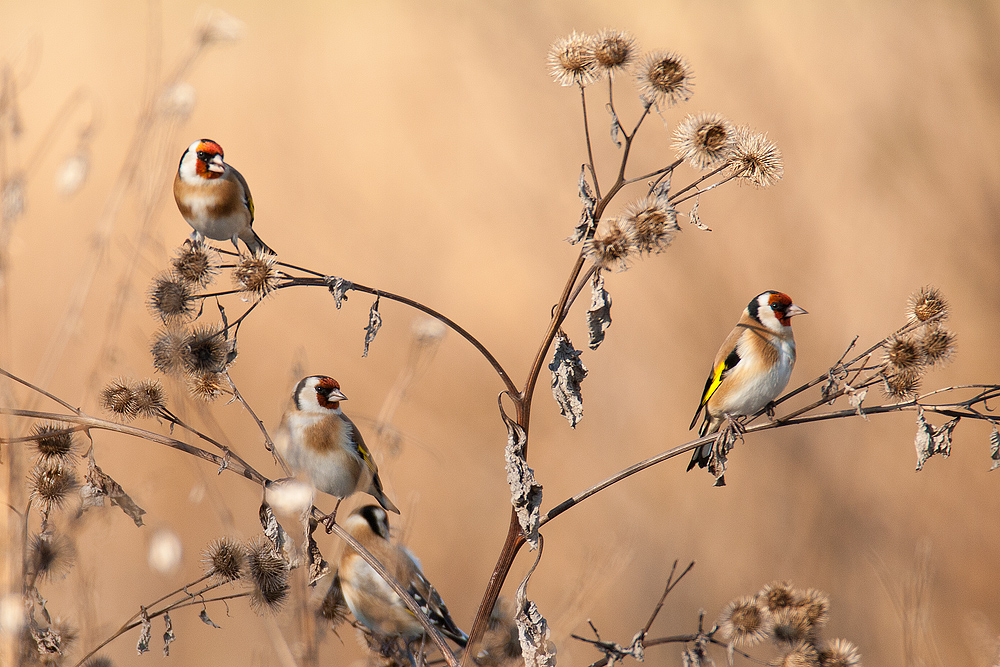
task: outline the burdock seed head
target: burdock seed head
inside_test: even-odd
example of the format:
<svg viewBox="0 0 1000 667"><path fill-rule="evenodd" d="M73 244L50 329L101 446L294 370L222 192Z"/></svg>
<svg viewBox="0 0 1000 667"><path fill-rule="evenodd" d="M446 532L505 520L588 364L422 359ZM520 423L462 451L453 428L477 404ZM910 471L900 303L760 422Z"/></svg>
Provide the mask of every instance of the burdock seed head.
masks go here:
<svg viewBox="0 0 1000 667"><path fill-rule="evenodd" d="M777 663L777 667L820 667L819 655L815 647L810 642L799 642Z"/></svg>
<svg viewBox="0 0 1000 667"><path fill-rule="evenodd" d="M946 319L948 315L948 305L940 290L934 287L927 286L920 289L910 297L908 307L908 317L922 322L926 322L933 319L940 320Z"/></svg>
<svg viewBox="0 0 1000 667"><path fill-rule="evenodd" d="M922 377L920 369L909 369L886 373L884 377L883 389L886 394L891 397L900 400L904 400L913 397L918 392Z"/></svg>
<svg viewBox="0 0 1000 667"><path fill-rule="evenodd" d="M637 74L637 81L641 98L645 104L664 110L689 99L692 94L692 74L686 60L677 53L657 51L648 54L639 62Z"/></svg>
<svg viewBox="0 0 1000 667"><path fill-rule="evenodd" d="M65 536L46 533L45 534L33 534L29 540L27 564L30 572L39 578L50 581L60 579L71 569L75 558L75 553L72 543Z"/></svg>
<svg viewBox="0 0 1000 667"><path fill-rule="evenodd" d="M771 633L773 625L772 615L755 596L745 596L731 601L722 612L718 623L720 631L725 640L736 646L752 646L767 638Z"/></svg>
<svg viewBox="0 0 1000 667"><path fill-rule="evenodd" d="M184 243L179 250L177 255L171 262L174 273L182 280L195 286L204 287L211 283L218 271L218 265L215 252L211 250L203 244Z"/></svg>
<svg viewBox="0 0 1000 667"><path fill-rule="evenodd" d="M251 606L259 615L266 611L276 612L281 608L289 592L288 580L288 571L284 562L273 550L269 542L261 538L257 538L249 544L247 560L249 578L253 586L250 598Z"/></svg>
<svg viewBox="0 0 1000 667"><path fill-rule="evenodd" d="M233 279L238 288L248 296L255 299L259 299L268 295L276 288L279 277L276 267L276 257L261 250L254 254L241 257L233 273Z"/></svg>
<svg viewBox="0 0 1000 667"><path fill-rule="evenodd" d="M672 241L675 233L679 230L676 220L676 210L667 203L652 197L647 197L631 203L626 207L623 215L627 225L631 226L635 231L636 244L640 252L657 253L666 249Z"/></svg>
<svg viewBox="0 0 1000 667"><path fill-rule="evenodd" d="M151 380L147 379L137 383L134 388L135 406L138 416L145 417L152 417L159 416L165 408L166 402L166 398L164 390L161 383L157 380Z"/></svg>
<svg viewBox="0 0 1000 667"><path fill-rule="evenodd" d="M821 590L809 588L801 594L796 601L796 606L802 608L810 624L815 627L824 625L829 620L830 601L829 596Z"/></svg>
<svg viewBox="0 0 1000 667"><path fill-rule="evenodd" d="M187 381L187 389L194 397L207 402L213 401L223 394L223 376L218 373L208 372L206 373L198 373L188 376Z"/></svg>
<svg viewBox="0 0 1000 667"><path fill-rule="evenodd" d="M930 364L942 364L947 362L954 351L955 343L955 334L941 326L933 325L927 327L920 341L921 350L926 361Z"/></svg>
<svg viewBox="0 0 1000 667"><path fill-rule="evenodd" d="M195 313L194 292L192 284L182 279L172 271L167 271L159 274L154 278L149 290L147 303L151 311L162 319L164 323L188 321Z"/></svg>
<svg viewBox="0 0 1000 667"><path fill-rule="evenodd" d="M36 423L32 428L31 434L34 439L33 443L40 459L51 460L66 463L72 463L75 459L75 445L73 432L67 430L70 425L58 422L49 422L45 423Z"/></svg>
<svg viewBox="0 0 1000 667"><path fill-rule="evenodd" d="M596 80L599 73L594 53L594 38L574 31L570 36L557 40L550 48L548 55L548 62L550 73L558 84L564 86L576 85L583 86L588 85Z"/></svg>
<svg viewBox="0 0 1000 667"><path fill-rule="evenodd" d="M601 29L593 40L592 52L595 62L598 68L613 76L616 71L625 71L635 59L637 52L636 39L626 31L610 29Z"/></svg>
<svg viewBox="0 0 1000 667"><path fill-rule="evenodd" d="M53 507L61 507L68 498L78 487L78 482L72 468L59 462L51 461L40 461L30 470L28 480L32 503L47 514Z"/></svg>
<svg viewBox="0 0 1000 667"><path fill-rule="evenodd" d="M138 408L135 391L130 380L126 378L116 378L107 385L101 392L101 404L104 409L121 421L126 422L135 418L138 413Z"/></svg>
<svg viewBox="0 0 1000 667"><path fill-rule="evenodd" d="M765 586L757 595L758 598L768 611L774 612L793 605L796 600L796 593L790 582L783 582L775 581Z"/></svg>
<svg viewBox="0 0 1000 667"><path fill-rule="evenodd" d="M221 372L224 368L230 347L229 341L224 337L220 328L215 325L194 326L185 338L185 347L184 366L186 371L190 373L214 373Z"/></svg>
<svg viewBox="0 0 1000 667"><path fill-rule="evenodd" d="M765 188L775 184L783 176L783 165L781 153L775 144L768 139L765 134L756 132L746 126L738 126L735 131L733 147L730 157L730 165L737 177L748 181L756 187Z"/></svg>
<svg viewBox="0 0 1000 667"><path fill-rule="evenodd" d="M182 327L174 326L169 326L155 333L151 347L151 352L154 368L159 372L170 375L178 375L184 372L185 366L187 330Z"/></svg>
<svg viewBox="0 0 1000 667"><path fill-rule="evenodd" d="M912 338L901 336L894 336L885 346L885 360L894 371L911 370L919 369L924 364L924 355L920 344Z"/></svg>
<svg viewBox="0 0 1000 667"><path fill-rule="evenodd" d="M674 132L674 147L678 158L687 162L693 167L703 170L716 167L728 160L732 152L735 139L735 128L725 117L717 113L704 113L696 115L689 115L678 124Z"/></svg>
<svg viewBox="0 0 1000 667"><path fill-rule="evenodd" d="M860 653L855 645L849 641L844 639L835 639L826 643L819 651L819 659L821 667L860 667L861 663L861 657Z"/></svg>
<svg viewBox="0 0 1000 667"><path fill-rule="evenodd" d="M223 537L211 542L203 553L203 562L206 568L206 573L220 582L230 582L241 578L245 574L247 559L247 551L243 544L227 537Z"/></svg>
<svg viewBox="0 0 1000 667"><path fill-rule="evenodd" d="M624 270L629 267L629 258L639 250L637 235L635 226L625 219L618 217L602 220L597 229L593 238L587 242L587 254L602 268Z"/></svg>
<svg viewBox="0 0 1000 667"><path fill-rule="evenodd" d="M773 633L775 641L786 645L793 646L808 639L813 627L805 610L800 607L786 607L774 612L774 622Z"/></svg>

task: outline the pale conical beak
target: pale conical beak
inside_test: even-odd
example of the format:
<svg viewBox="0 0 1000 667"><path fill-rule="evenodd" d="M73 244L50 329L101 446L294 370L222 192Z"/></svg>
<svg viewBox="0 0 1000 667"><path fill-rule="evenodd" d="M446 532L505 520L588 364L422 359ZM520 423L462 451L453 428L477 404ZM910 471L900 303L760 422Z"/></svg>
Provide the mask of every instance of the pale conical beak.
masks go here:
<svg viewBox="0 0 1000 667"><path fill-rule="evenodd" d="M790 318L797 315L808 314L808 312L802 308L794 304L793 304L785 310L785 317Z"/></svg>
<svg viewBox="0 0 1000 667"><path fill-rule="evenodd" d="M225 172L225 166L222 157L219 155L215 155L207 164L207 169L212 172L221 173Z"/></svg>
<svg viewBox="0 0 1000 667"><path fill-rule="evenodd" d="M327 397L329 401L344 401L348 399L340 390L336 389L332 389Z"/></svg>

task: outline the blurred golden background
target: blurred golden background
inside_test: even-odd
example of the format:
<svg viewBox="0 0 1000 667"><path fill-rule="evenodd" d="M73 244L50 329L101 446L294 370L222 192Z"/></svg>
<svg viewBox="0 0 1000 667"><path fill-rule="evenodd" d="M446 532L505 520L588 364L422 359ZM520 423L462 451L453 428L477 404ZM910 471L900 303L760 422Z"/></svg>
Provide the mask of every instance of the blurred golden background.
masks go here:
<svg viewBox="0 0 1000 667"><path fill-rule="evenodd" d="M979 0L861 3L670 1L466 3L243 2L221 7L242 23L239 39L201 52L165 103L160 88L190 53L200 24L228 20L196 2L0 2L0 65L22 134L0 147L4 176L24 174L24 212L7 228L2 366L99 416L98 391L113 376L152 377L148 343L158 324L145 306L147 285L190 232L168 194L178 158L194 138L213 137L250 183L256 206L255 229L283 260L415 298L447 314L479 337L521 383L577 251L564 242L579 218L577 179L586 156L577 91L553 84L544 62L550 43L574 30L629 29L644 49L673 49L687 56L696 76L692 100L645 124L633 150L633 175L671 162L670 130L687 112L714 111L768 133L784 153L785 177L769 191L729 184L702 198L700 213L711 234L687 225L668 251L606 278L615 320L601 349L585 352L584 419L574 432L559 414L542 375L533 413L530 461L545 492L544 510L627 465L685 441L709 362L749 298L766 289L784 290L811 313L794 321L799 356L792 387L828 370L856 334L866 347L902 324L906 297L921 285L937 285L950 301L959 351L953 363L928 375L925 388L1000 380L997 348L1000 64L996 58L1000 5ZM605 637L627 643L648 617L674 560L697 565L668 599L652 636L695 631L699 608L713 621L726 602L778 578L829 592L833 609L826 634L858 643L867 665L997 665L1000 617L998 472L991 476L987 425L960 423L952 455L914 474L913 413L779 429L749 438L732 453L724 490L702 471L685 474L686 456L648 470L585 502L545 528L546 552L529 590L552 627L561 665L587 665L600 656L568 635L586 634L589 617ZM360 358L371 298L355 293L340 311L322 290L286 290L269 299L243 324L233 380L268 427L274 428L297 377L313 372L333 374L351 400L344 406L376 451L389 494L404 512L397 527L467 631L506 531L510 507L502 457L506 435L495 404L501 383L468 343L450 333L393 415L400 446L376 438L371 427L407 362L416 312L383 300L384 325L366 358ZM259 490L245 480L151 443L95 431L97 461L149 513L141 530L115 508L91 512L77 537L77 565L65 580L44 587L50 609L78 628L77 659L144 604L198 576L203 546L220 535L256 535ZM175 664L281 665L301 647L294 604L276 617L258 617L239 601L208 612L222 630L202 625L193 609L173 613ZM249 415L236 403L196 404L166 380L174 411L232 446L267 475L279 476ZM165 576L146 565L151 534L176 532L185 549L179 569ZM597 90L590 99L597 162L606 182L618 164ZM363 656L348 627L319 645L323 664L351 664ZM71 197L61 167L74 154L89 159L87 178ZM136 664L134 630L102 652L119 664ZM618 110L629 127L640 109L629 85L619 85ZM151 126L142 121L146 99L174 106ZM584 347L583 303L569 316L568 334ZM679 646L648 650L659 664L680 665ZM520 555L505 591L510 597L534 556ZM16 405L52 408L19 387L11 389ZM320 537L320 547L334 561L336 538Z"/></svg>

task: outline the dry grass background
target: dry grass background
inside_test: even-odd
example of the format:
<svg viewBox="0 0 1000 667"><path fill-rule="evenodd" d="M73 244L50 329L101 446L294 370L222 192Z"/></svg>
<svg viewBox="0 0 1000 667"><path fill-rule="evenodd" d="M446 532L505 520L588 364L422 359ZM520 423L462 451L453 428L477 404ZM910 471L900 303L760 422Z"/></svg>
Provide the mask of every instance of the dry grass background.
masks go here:
<svg viewBox="0 0 1000 667"><path fill-rule="evenodd" d="M149 5L122 1L15 3L0 1L0 54L6 62L33 62L31 83L18 92L25 130L22 143L5 146L7 165L27 160L60 103L81 85L100 106L91 177L74 199L57 197L52 177L86 112L74 116L50 153L33 169L11 246L2 365L35 382L47 360L58 362L45 387L96 415L98 390L113 375L150 376L147 342L156 327L144 306L145 286L189 232L168 194L175 162L193 138L214 137L252 185L260 235L288 261L416 297L453 317L483 339L518 380L524 375L576 251L563 242L580 213L575 184L584 155L576 92L553 85L543 64L548 45L573 29L626 28L647 48L667 47L687 55L697 76L693 101L665 116L674 123L686 112L717 111L768 132L785 154L785 179L768 192L729 186L704 198L700 211L712 234L688 227L668 252L608 278L615 321L601 350L586 354L585 419L572 433L545 390L536 399L530 456L550 506L616 470L689 438L688 426L710 358L749 298L766 288L786 291L811 314L794 322L800 352L793 385L825 371L856 333L869 343L901 324L906 295L921 285L937 284L951 300L960 353L951 365L928 376L930 386L1000 379L997 349L1000 71L995 55L1000 15L997 4L978 0L862 3L599 2L427 3L235 3L224 8L246 22L243 40L208 52L187 79L198 92L192 115L160 140L163 154L134 175L155 203L147 231L140 229L143 207L133 195L116 219L111 245L68 344L53 361L50 342L65 316L99 218L134 130L151 53L168 71L189 46L202 7L188 1ZM713 618L728 600L778 578L828 591L834 600L829 633L858 643L868 665L994 665L1000 622L998 499L985 426L960 424L953 455L914 474L913 418L907 414L786 429L751 438L733 453L725 490L673 460L606 491L546 528L546 553L530 591L554 627L561 664L586 664L597 656L566 638L591 618L605 636L625 641L643 624L673 559L698 563L656 622L663 634L693 630L699 608ZM505 433L494 402L501 385L469 346L452 334L395 415L405 439L397 457L377 445L390 494L404 510L405 533L460 624L468 628L506 529L510 505L501 465ZM79 538L77 566L69 578L45 590L52 608L78 626L89 647L139 607L199 573L199 550L215 536L255 534L258 490L246 481L148 443L98 434L97 459L149 513L143 530L112 509L93 516ZM348 413L369 428L405 360L413 312L383 301L384 326L367 360L360 357L369 299L355 294L341 311L319 290L281 293L245 324L233 377L267 425L275 425L299 368L337 376L349 396ZM278 664L275 627L294 642L293 613L262 619L238 603L210 614L224 629L208 629L193 613L174 613L174 664ZM269 474L278 475L242 408L220 402L201 412L194 404L177 407ZM176 531L186 546L181 570L165 577L145 566L149 536L159 528ZM669 155L668 135L654 121L637 143L635 168L656 167ZM903 621L899 607L927 557L926 595L916 628ZM320 652L330 664L348 664L360 655L350 631L325 639ZM106 651L119 665L161 660L135 657L133 634ZM612 166L603 116L596 112L600 164ZM658 647L654 660L679 665L677 650ZM575 314L569 334L583 344L582 314ZM512 580L530 564L525 552Z"/></svg>

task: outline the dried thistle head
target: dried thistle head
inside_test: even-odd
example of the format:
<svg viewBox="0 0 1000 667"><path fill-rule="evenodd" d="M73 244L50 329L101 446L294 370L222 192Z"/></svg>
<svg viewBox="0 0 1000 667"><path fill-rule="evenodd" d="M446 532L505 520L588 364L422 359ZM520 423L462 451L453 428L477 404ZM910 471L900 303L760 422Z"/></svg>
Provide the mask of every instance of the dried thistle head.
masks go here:
<svg viewBox="0 0 1000 667"><path fill-rule="evenodd" d="M61 507L73 492L78 488L79 484L74 472L71 467L60 462L51 460L38 462L29 473L28 480L31 502L43 512L47 514L51 509Z"/></svg>
<svg viewBox="0 0 1000 667"><path fill-rule="evenodd" d="M188 334L187 329L177 326L168 326L154 334L151 350L154 368L159 372L170 375L179 375L184 372L187 347L186 342Z"/></svg>
<svg viewBox="0 0 1000 667"><path fill-rule="evenodd" d="M165 323L188 321L195 313L195 294L192 284L171 271L159 273L154 279L149 289L147 303L149 309Z"/></svg>
<svg viewBox="0 0 1000 667"><path fill-rule="evenodd" d="M680 102L688 100L692 94L693 77L687 61L677 53L656 51L645 55L638 65L637 80L640 96L644 103L662 110L673 106Z"/></svg>
<svg viewBox="0 0 1000 667"><path fill-rule="evenodd" d="M216 259L216 253L203 244L194 244L186 242L179 250L176 257L171 262L173 271L180 279L192 285L203 287L210 284L218 272L218 263Z"/></svg>
<svg viewBox="0 0 1000 667"><path fill-rule="evenodd" d="M806 612L802 607L791 606L777 610L773 615L774 620L773 631L774 640L778 643L790 646L794 646L809 639L813 628Z"/></svg>
<svg viewBox="0 0 1000 667"><path fill-rule="evenodd" d="M118 420L126 422L135 418L138 413L138 409L135 391L130 380L126 378L116 378L104 387L100 395L101 406Z"/></svg>
<svg viewBox="0 0 1000 667"><path fill-rule="evenodd" d="M605 28L599 31L593 41L592 49L594 61L599 69L607 72L609 76L613 76L617 70L626 71L636 57L638 49L635 38L625 31Z"/></svg>
<svg viewBox="0 0 1000 667"><path fill-rule="evenodd" d="M775 581L765 586L757 595L764 607L772 613L784 608L791 606L796 602L796 594L790 582L781 582Z"/></svg>
<svg viewBox="0 0 1000 667"><path fill-rule="evenodd" d="M593 238L587 242L587 253L602 269L611 269L626 270L629 265L629 258L639 250L637 235L635 227L623 218L617 217L609 219L602 220L598 226Z"/></svg>
<svg viewBox="0 0 1000 667"><path fill-rule="evenodd" d="M113 663L111 659L105 656L96 656L91 658L85 663L84 663L83 667L113 667Z"/></svg>
<svg viewBox="0 0 1000 667"><path fill-rule="evenodd" d="M668 202L652 197L647 197L631 203L626 207L623 215L627 225L635 229L636 244L639 251L649 253L660 252L666 249L672 241L675 233L680 230L676 220L676 211Z"/></svg>
<svg viewBox="0 0 1000 667"><path fill-rule="evenodd" d="M228 537L223 537L211 542L203 553L202 561L206 570L206 574L212 577L218 582L231 582L239 579L245 574L247 558L247 551L243 544Z"/></svg>
<svg viewBox="0 0 1000 667"><path fill-rule="evenodd" d="M819 651L819 664L823 667L860 667L861 663L861 656L857 647L852 643L844 639L835 639L825 643Z"/></svg>
<svg viewBox="0 0 1000 667"><path fill-rule="evenodd" d="M231 348L229 341L223 336L221 328L216 325L209 325L197 326L191 329L185 339L184 360L184 367L186 371L193 374L202 373L217 373L224 369L228 354Z"/></svg>
<svg viewBox="0 0 1000 667"><path fill-rule="evenodd" d="M822 591L810 588L801 594L796 601L796 605L803 609L807 619L812 627L822 626L829 620L830 602L829 596Z"/></svg>
<svg viewBox="0 0 1000 667"><path fill-rule="evenodd" d="M511 667L515 664L523 664L522 653L517 626L514 620L515 610L513 603L504 597L499 597L491 613L488 624L473 661L481 667Z"/></svg>
<svg viewBox="0 0 1000 667"><path fill-rule="evenodd" d="M165 408L166 404L166 396L161 383L157 380L146 379L138 382L133 389L136 412L139 417L152 417L159 416Z"/></svg>
<svg viewBox="0 0 1000 667"><path fill-rule="evenodd" d="M933 320L945 320L948 315L948 305L940 290L934 287L928 286L921 288L909 298L907 317L923 322Z"/></svg>
<svg viewBox="0 0 1000 667"><path fill-rule="evenodd" d="M783 656L777 664L777 667L820 667L819 656L818 652L812 644L807 642L800 642L791 648L789 652Z"/></svg>
<svg viewBox="0 0 1000 667"><path fill-rule="evenodd" d="M32 535L28 542L27 565L29 572L40 579L52 581L63 578L72 567L75 559L75 550L70 540L66 537L59 534L44 533Z"/></svg>
<svg viewBox="0 0 1000 667"><path fill-rule="evenodd" d="M69 424L58 422L34 423L31 432L34 447L38 453L39 459L54 460L65 463L73 463L76 459L74 433L68 430Z"/></svg>
<svg viewBox="0 0 1000 667"><path fill-rule="evenodd" d="M578 85L582 87L591 84L597 79L599 72L594 54L594 38L590 36L573 31L570 36L557 40L550 48L548 55L548 63L550 73L557 83L563 86Z"/></svg>
<svg viewBox="0 0 1000 667"><path fill-rule="evenodd" d="M253 255L241 256L233 273L233 279L239 290L245 293L249 298L260 299L266 296L276 289L279 278L279 274L276 268L276 256L266 253L262 249Z"/></svg>
<svg viewBox="0 0 1000 667"><path fill-rule="evenodd" d="M695 168L702 170L717 167L728 160L732 152L735 139L735 128L729 120L717 113L704 113L695 115L689 115L678 124L674 132L674 146L678 159L682 159Z"/></svg>
<svg viewBox="0 0 1000 667"><path fill-rule="evenodd" d="M915 370L920 368L924 362L924 355L920 344L912 338L904 336L895 336L885 344L885 361L894 371Z"/></svg>
<svg viewBox="0 0 1000 667"><path fill-rule="evenodd" d="M947 363L954 351L956 337L954 333L942 326L933 325L926 328L920 341L921 351L927 363L935 365Z"/></svg>
<svg viewBox="0 0 1000 667"><path fill-rule="evenodd" d="M773 625L772 615L756 596L744 596L733 600L725 607L718 621L719 628L723 638L731 644L741 646L752 646L764 640L771 634Z"/></svg>
<svg viewBox="0 0 1000 667"><path fill-rule="evenodd" d="M189 392L194 397L207 402L213 401L223 394L224 388L222 374L210 372L204 373L196 373L187 377L187 388Z"/></svg>
<svg viewBox="0 0 1000 667"><path fill-rule="evenodd" d="M288 570L283 560L276 554L268 541L259 537L253 540L248 547L247 560L247 573L253 588L250 597L250 604L256 613L275 612L281 608L289 593L288 578Z"/></svg>
<svg viewBox="0 0 1000 667"><path fill-rule="evenodd" d="M335 629L347 620L349 611L345 598L344 598L339 574L334 576L330 586L321 604L317 610L317 615L326 620L329 624L330 629Z"/></svg>
<svg viewBox="0 0 1000 667"><path fill-rule="evenodd" d="M735 130L732 151L728 160L733 172L737 177L748 181L756 187L765 188L775 184L783 176L783 165L781 153L775 144L769 140L765 134L756 132L746 126L738 126Z"/></svg>
<svg viewBox="0 0 1000 667"><path fill-rule="evenodd" d="M912 397L916 395L920 387L922 376L919 369L908 369L884 374L883 389L888 396L899 400L904 400Z"/></svg>

